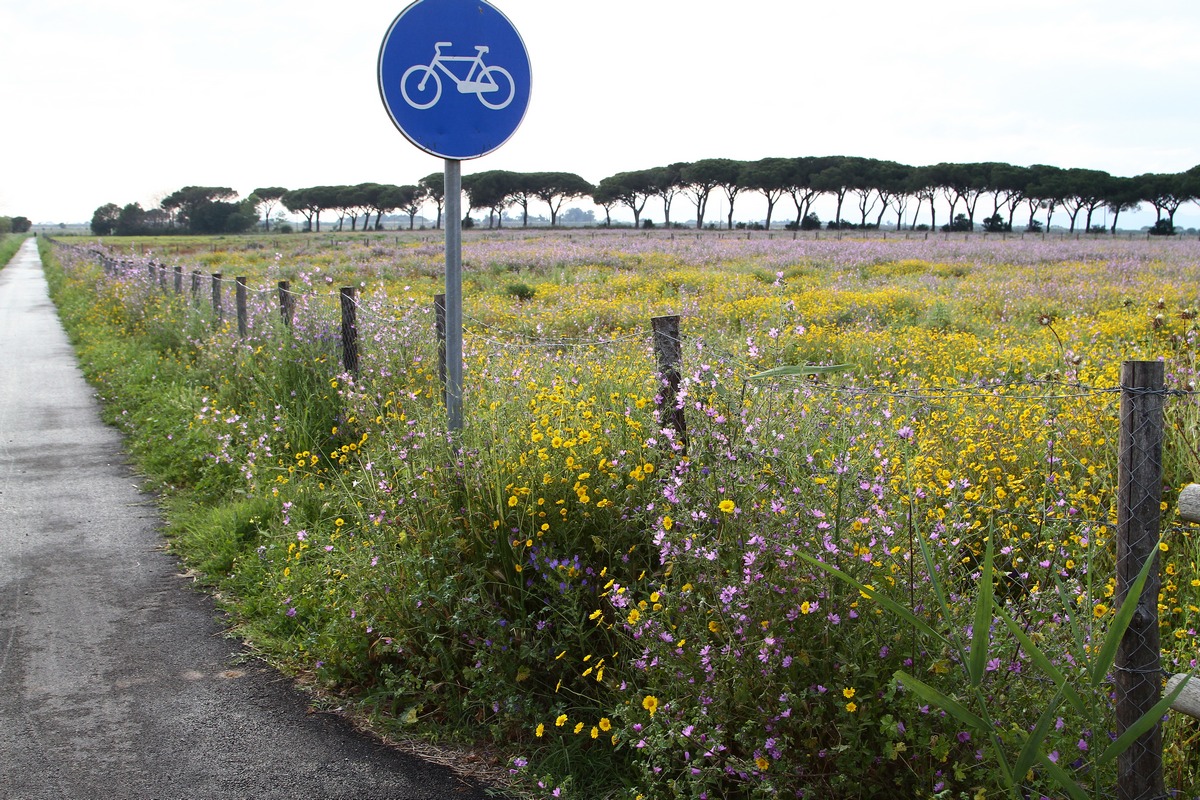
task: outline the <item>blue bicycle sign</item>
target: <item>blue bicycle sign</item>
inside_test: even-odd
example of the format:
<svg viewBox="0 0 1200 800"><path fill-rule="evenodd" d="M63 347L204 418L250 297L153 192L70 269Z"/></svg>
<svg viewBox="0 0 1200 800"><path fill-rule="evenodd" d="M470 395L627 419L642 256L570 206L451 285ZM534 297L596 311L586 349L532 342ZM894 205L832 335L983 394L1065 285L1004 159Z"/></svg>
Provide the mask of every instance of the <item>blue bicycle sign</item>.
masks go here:
<svg viewBox="0 0 1200 800"><path fill-rule="evenodd" d="M474 93L485 107L498 110L507 107L512 101L515 94L515 84L510 73L502 67L484 65L483 56L489 52L489 46L477 44L475 56L453 56L442 54L442 48L451 48L452 42L437 42L433 59L428 65L419 64L411 66L401 78L401 93L406 102L415 109L426 109L435 105L441 97L443 87L439 69L454 82L459 92L465 94ZM447 66L447 62L467 62L470 66L464 78L460 78Z"/></svg>
<svg viewBox="0 0 1200 800"><path fill-rule="evenodd" d="M497 148L511 136L522 120L529 104L531 77L529 58L523 42L509 20L486 0L418 0L405 8L392 24L380 50L378 78L381 97L395 125L416 146L433 155L456 160L476 158Z"/></svg>

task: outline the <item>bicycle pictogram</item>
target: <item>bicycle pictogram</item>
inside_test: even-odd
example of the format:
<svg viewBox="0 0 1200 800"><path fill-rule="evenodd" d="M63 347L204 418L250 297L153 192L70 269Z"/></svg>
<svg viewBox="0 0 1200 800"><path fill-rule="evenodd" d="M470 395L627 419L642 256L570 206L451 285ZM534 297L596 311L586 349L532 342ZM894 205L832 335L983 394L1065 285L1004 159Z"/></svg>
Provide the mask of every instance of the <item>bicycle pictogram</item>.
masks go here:
<svg viewBox="0 0 1200 800"><path fill-rule="evenodd" d="M400 90L404 100L412 107L419 110L431 108L440 100L443 86L438 69L451 79L461 94L475 94L485 107L495 110L503 109L511 103L515 94L515 83L510 73L504 67L484 65L483 56L490 51L487 45L477 45L475 56L453 55L443 55L442 48L451 48L452 42L436 42L433 60L428 65L418 64L411 66L402 74ZM447 62L470 63L466 77L460 78L447 66Z"/></svg>

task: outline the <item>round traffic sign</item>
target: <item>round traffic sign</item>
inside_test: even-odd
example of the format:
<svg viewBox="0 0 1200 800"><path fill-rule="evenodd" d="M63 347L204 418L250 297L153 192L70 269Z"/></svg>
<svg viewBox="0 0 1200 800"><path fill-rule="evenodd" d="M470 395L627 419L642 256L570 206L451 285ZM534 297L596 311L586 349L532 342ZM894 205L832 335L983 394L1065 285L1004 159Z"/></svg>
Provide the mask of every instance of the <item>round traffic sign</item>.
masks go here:
<svg viewBox="0 0 1200 800"><path fill-rule="evenodd" d="M394 124L415 146L437 157L460 160L478 157L497 149L514 134L528 107L531 85L531 69L525 44L511 22L497 9L483 0L416 0L396 17L384 38L378 60L378 79L381 98Z"/></svg>

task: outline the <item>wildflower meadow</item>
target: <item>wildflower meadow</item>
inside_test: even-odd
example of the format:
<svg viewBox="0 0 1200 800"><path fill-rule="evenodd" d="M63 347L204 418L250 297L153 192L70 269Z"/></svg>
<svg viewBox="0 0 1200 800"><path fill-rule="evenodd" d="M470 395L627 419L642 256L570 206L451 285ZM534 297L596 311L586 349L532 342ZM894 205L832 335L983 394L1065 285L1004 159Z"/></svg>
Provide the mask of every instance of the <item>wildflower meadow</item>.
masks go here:
<svg viewBox="0 0 1200 800"><path fill-rule="evenodd" d="M447 434L432 299L442 288L441 241L423 234L41 243L54 293L88 376L165 505L173 549L224 599L240 636L312 687L398 736L484 744L499 754L512 796L596 798L1114 797L1116 737L1108 630L1121 621L1114 574L1119 380L1123 360L1163 360L1167 387L1159 609L1164 670L1197 674L1200 534L1173 514L1178 489L1200 476L1200 396L1196 396L1200 241L965 237L853 239L523 231L468 235L464 243L464 430ZM1200 797L1200 721L1169 712L1163 726L1165 783L1175 797ZM679 315L683 356L677 404L687 427L671 426L650 335L651 317ZM358 370L343 368L338 290L355 288ZM244 331L233 320L234 276L247 279ZM284 279L295 313L286 325L279 304Z"/></svg>

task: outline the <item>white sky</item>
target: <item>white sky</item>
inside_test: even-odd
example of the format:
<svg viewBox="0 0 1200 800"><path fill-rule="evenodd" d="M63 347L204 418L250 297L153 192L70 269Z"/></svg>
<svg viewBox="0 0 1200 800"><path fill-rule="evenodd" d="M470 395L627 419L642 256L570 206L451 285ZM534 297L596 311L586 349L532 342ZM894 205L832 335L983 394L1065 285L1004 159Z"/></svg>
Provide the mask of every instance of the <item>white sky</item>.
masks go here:
<svg viewBox="0 0 1200 800"><path fill-rule="evenodd" d="M1200 163L1200 4L1193 0L1002 0L998 2L863 0L601 0L495 0L523 36L533 65L532 101L522 126L501 150L463 165L464 173L488 169L576 172L594 183L615 172L699 159L840 154L924 164L946 161L987 161L1095 168L1122 175L1182 171ZM0 71L6 86L0 130L0 214L27 216L36 222L85 221L104 203L155 205L163 196L186 185L227 185L245 195L258 186L413 182L442 168L442 162L417 150L394 128L380 101L375 74L380 42L406 0L333 4L311 0L208 0L204 3L145 0L0 0ZM738 199L736 219L761 218L766 204L750 196ZM1179 224L1200 226L1200 205L1187 204L1176 217ZM651 200L644 215L661 221L661 203ZM675 220L690 216L685 199L672 208ZM775 218L795 216L788 201ZM722 214L714 198L708 218Z"/></svg>

